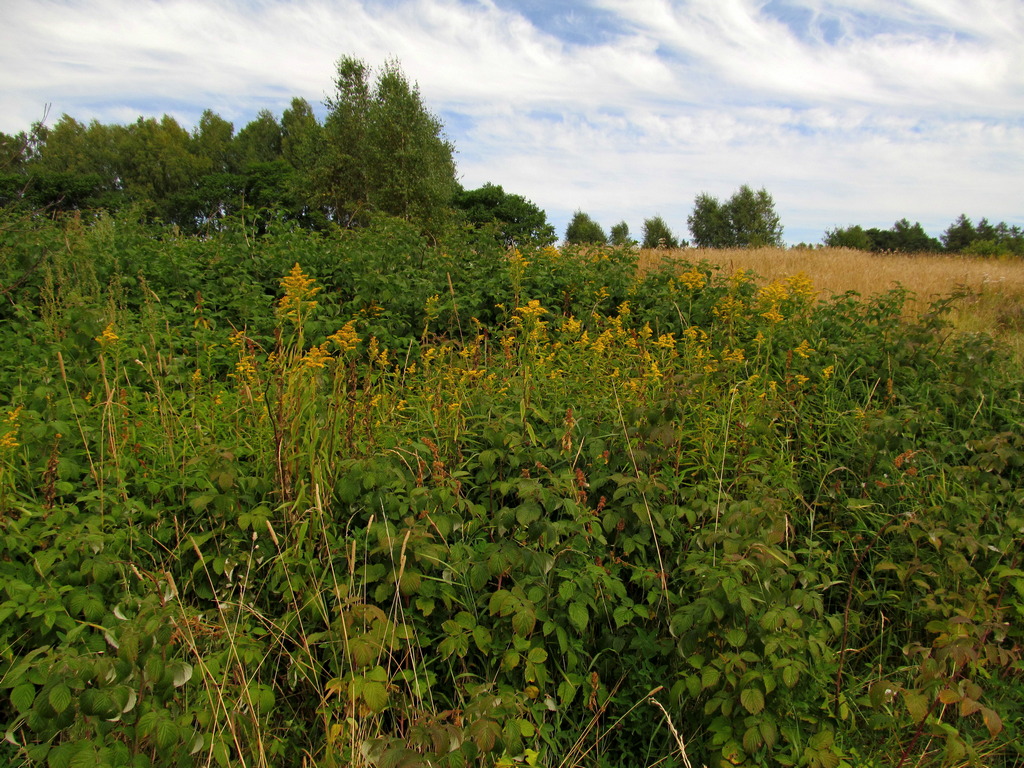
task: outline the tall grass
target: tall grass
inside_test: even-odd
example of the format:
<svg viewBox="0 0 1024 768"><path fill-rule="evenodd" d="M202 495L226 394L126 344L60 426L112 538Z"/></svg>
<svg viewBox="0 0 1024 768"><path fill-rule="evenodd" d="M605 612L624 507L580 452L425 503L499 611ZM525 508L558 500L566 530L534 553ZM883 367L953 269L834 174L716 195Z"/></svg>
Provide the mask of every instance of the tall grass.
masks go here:
<svg viewBox="0 0 1024 768"><path fill-rule="evenodd" d="M802 273L810 277L822 298L853 291L867 298L900 286L912 292L904 308L909 316L923 311L938 298L963 291L966 300L952 308L950 317L955 327L963 331L995 333L1011 346L1017 359L1024 359L1024 259L997 259L935 254L876 254L855 249L826 247L798 249L714 249L645 250L640 253L641 269L657 268L667 260L698 261L705 259L731 271L741 268L751 270L765 283Z"/></svg>

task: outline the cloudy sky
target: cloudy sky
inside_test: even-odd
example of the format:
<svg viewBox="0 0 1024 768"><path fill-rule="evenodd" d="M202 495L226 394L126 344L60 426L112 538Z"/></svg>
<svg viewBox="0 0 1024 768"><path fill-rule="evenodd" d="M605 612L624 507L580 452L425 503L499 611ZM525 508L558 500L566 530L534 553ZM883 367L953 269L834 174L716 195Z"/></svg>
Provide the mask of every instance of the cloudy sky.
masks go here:
<svg viewBox="0 0 1024 768"><path fill-rule="evenodd" d="M698 192L726 198L744 183L773 194L789 242L820 242L826 228L856 223L887 228L904 216L937 235L961 213L1024 225L1024 1L1012 0L416 0L4 0L0 40L0 132L23 131L49 107L51 124L64 112L82 121L122 122L168 113L191 128L208 107L241 128L263 107L279 115L295 95L307 98L323 115L322 100L331 92L335 61L352 54L374 66L396 57L454 143L462 182L468 189L490 181L530 199L546 210L561 234L576 208L588 212L607 228L623 219L638 236L645 218L659 213L680 236Z"/></svg>

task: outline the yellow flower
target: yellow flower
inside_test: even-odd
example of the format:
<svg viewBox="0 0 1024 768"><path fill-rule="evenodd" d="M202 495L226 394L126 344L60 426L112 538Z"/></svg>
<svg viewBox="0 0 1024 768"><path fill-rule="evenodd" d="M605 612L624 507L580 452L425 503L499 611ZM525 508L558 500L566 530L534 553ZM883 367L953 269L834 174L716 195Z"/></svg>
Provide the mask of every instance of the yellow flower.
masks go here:
<svg viewBox="0 0 1024 768"><path fill-rule="evenodd" d="M732 349L723 349L721 359L723 363L742 363L745 359L744 351L742 348Z"/></svg>
<svg viewBox="0 0 1024 768"><path fill-rule="evenodd" d="M540 301L535 299L528 302L525 306L519 307L514 310L514 314L519 316L519 321L530 320L536 320L543 315L548 313L548 310L541 306Z"/></svg>
<svg viewBox="0 0 1024 768"><path fill-rule="evenodd" d="M787 288L791 297L795 299L800 299L806 301L814 298L816 291L812 281L803 271L796 275L789 277L786 281Z"/></svg>
<svg viewBox="0 0 1024 768"><path fill-rule="evenodd" d="M339 348L342 354L346 354L356 348L360 340L355 331L355 320L350 320L338 331L328 337L328 341L335 343Z"/></svg>
<svg viewBox="0 0 1024 768"><path fill-rule="evenodd" d="M825 380L829 380L834 373L835 369L835 365L831 365L822 370L822 375Z"/></svg>
<svg viewBox="0 0 1024 768"><path fill-rule="evenodd" d="M301 362L304 368L311 369L321 369L325 367L327 361L331 359L330 355L326 350L327 342L319 346L312 347L302 359Z"/></svg>
<svg viewBox="0 0 1024 768"><path fill-rule="evenodd" d="M106 327L100 336L95 337L95 340L104 348L114 345L119 340L119 336L114 331L114 323L110 322Z"/></svg>
<svg viewBox="0 0 1024 768"><path fill-rule="evenodd" d="M654 345L657 347L665 349L675 349L677 343L673 333L660 334Z"/></svg>
<svg viewBox="0 0 1024 768"><path fill-rule="evenodd" d="M706 285L706 276L695 269L693 269L679 275L679 279L683 284L687 290L692 291L702 288Z"/></svg>
<svg viewBox="0 0 1024 768"><path fill-rule="evenodd" d="M805 338L798 347L793 350L795 354L804 359L807 359L815 350L811 348L807 340Z"/></svg>
<svg viewBox="0 0 1024 768"><path fill-rule="evenodd" d="M315 285L315 281L304 273L300 265L296 262L289 275L281 279L280 283L284 291L284 295L278 302L278 314L294 322L299 322L304 314L317 306L317 302L312 299L322 289Z"/></svg>
<svg viewBox="0 0 1024 768"><path fill-rule="evenodd" d="M743 303L731 295L726 295L719 300L712 309L714 315L725 322L730 322L740 317L745 310Z"/></svg>
<svg viewBox="0 0 1024 768"><path fill-rule="evenodd" d="M20 443L16 440L20 424L20 414L22 410L22 406L18 406L12 410L9 410L4 420L8 428L0 438L0 450L12 450L19 447Z"/></svg>

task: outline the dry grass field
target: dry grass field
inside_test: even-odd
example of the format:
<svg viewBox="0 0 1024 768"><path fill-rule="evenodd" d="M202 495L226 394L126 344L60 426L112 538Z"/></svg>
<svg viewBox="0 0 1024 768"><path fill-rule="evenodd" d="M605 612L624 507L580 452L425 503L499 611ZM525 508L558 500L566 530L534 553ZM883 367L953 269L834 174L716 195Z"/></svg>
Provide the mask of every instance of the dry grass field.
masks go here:
<svg viewBox="0 0 1024 768"><path fill-rule="evenodd" d="M957 328L964 331L985 331L1001 337L1012 347L1017 358L1024 359L1024 261L984 259L934 254L905 255L879 254L844 248L786 249L767 248L718 250L686 249L670 251L641 251L641 268L656 267L665 258L692 261L707 260L730 272L740 268L751 270L766 282L805 272L824 297L852 291L868 297L901 285L911 291L914 298L907 308L912 311L920 310L935 299L965 289L971 294L959 304L952 318Z"/></svg>

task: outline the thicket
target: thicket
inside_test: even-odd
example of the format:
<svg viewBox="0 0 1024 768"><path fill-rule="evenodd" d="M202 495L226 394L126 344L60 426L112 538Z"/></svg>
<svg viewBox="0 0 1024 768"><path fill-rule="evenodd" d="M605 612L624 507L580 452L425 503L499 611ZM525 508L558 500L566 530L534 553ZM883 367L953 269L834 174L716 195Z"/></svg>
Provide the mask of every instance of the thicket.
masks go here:
<svg viewBox="0 0 1024 768"><path fill-rule="evenodd" d="M951 296L911 322L900 319L905 291L819 300L801 276L759 286L750 274L682 261L641 274L631 249L503 250L493 238L464 233L437 245L406 221L375 218L365 228L316 233L271 219L260 237L240 221L198 240L121 215L53 220L9 214L0 223L0 717L4 763L47 766L358 765L1017 766L1021 765L1024 446L1020 377L988 336L952 336L943 321Z"/></svg>

